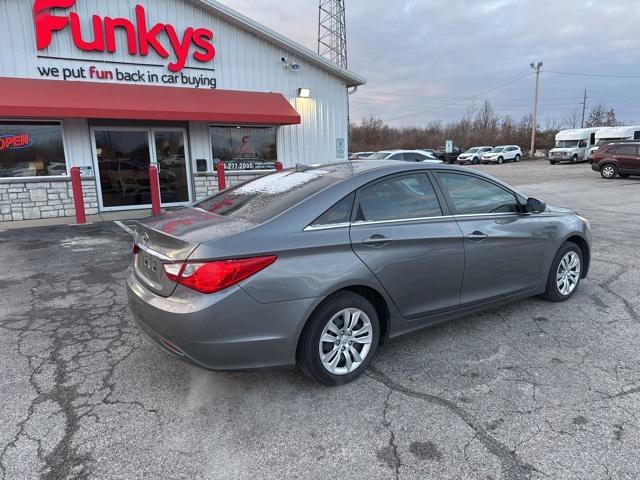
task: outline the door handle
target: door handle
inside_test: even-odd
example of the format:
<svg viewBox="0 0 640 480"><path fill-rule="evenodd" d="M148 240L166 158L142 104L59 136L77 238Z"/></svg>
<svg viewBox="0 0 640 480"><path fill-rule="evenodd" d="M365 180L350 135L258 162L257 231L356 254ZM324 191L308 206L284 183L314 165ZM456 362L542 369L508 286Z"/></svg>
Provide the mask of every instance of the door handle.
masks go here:
<svg viewBox="0 0 640 480"><path fill-rule="evenodd" d="M488 238L488 235L480 231L476 231L471 234L467 236L468 239L476 241L484 240L484 239Z"/></svg>
<svg viewBox="0 0 640 480"><path fill-rule="evenodd" d="M377 234L365 239L362 243L367 246L375 248L383 248L393 241L382 235Z"/></svg>

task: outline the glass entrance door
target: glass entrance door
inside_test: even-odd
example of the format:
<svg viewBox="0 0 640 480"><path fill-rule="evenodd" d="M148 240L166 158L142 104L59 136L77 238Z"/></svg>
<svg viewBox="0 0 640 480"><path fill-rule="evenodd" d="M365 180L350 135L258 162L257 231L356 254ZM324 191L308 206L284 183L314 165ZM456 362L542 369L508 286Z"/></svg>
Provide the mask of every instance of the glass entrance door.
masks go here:
<svg viewBox="0 0 640 480"><path fill-rule="evenodd" d="M162 206L175 206L189 203L191 196L191 187L187 162L186 131L178 129L114 128L101 128L97 127L92 130L94 141L99 190L100 204L102 210L118 210L150 207L151 201L151 194L149 174L149 164L154 163L158 165Z"/></svg>

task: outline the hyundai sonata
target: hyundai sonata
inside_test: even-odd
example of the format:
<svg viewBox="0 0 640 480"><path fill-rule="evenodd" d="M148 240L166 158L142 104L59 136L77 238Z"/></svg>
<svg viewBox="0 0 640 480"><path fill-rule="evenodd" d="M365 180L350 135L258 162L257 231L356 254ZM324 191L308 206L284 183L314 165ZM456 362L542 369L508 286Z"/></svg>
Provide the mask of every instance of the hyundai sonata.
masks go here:
<svg viewBox="0 0 640 480"><path fill-rule="evenodd" d="M527 197L488 175L454 166L386 161L358 161L275 173L222 192L199 203L139 223L134 246L135 259L126 279L131 310L143 331L164 350L192 364L211 370L232 370L297 364L314 379L332 385L350 382L367 368L381 342L431 325L539 294L554 303L572 298L590 265L590 229L586 220L568 210L552 207L537 199Z"/></svg>

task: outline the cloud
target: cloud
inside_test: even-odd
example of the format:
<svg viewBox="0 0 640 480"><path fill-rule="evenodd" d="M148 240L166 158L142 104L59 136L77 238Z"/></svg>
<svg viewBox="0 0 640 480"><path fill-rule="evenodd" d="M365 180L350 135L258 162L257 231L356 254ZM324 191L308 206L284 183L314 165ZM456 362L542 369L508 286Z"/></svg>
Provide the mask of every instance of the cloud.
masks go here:
<svg viewBox="0 0 640 480"><path fill-rule="evenodd" d="M628 0L610 0L606 2L578 0L432 0L428 2L412 0L347 0L350 68L368 79L368 83L352 100L352 119L357 120L368 115L389 119L405 116L393 124L420 125L433 120L452 120L460 117L470 108L486 99L491 100L498 114L518 117L531 113L534 84L533 76L472 100L461 102L455 106L443 107L527 74L532 61L544 61L546 70L603 74L640 74L640 67L636 67L640 41L637 31L640 3ZM542 120L560 119L573 109L580 109L584 89L588 90L591 104L602 101L615 108L624 121L640 120L640 101L634 99L640 79L625 79L570 76L544 73L542 77L540 113ZM227 5L313 49L316 45L317 0L273 0L266 9L264 0L226 0Z"/></svg>

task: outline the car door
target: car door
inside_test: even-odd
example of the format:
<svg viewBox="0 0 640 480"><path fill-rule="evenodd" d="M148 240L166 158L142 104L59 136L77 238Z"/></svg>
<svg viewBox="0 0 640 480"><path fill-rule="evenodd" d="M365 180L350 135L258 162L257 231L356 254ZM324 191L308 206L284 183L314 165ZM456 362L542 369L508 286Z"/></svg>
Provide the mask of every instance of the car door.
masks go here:
<svg viewBox="0 0 640 480"><path fill-rule="evenodd" d="M464 306L535 289L539 283L545 248L544 226L540 219L526 213L521 213L521 208L516 194L505 187L486 178L469 173L438 171L436 175L437 180L464 236L465 254L465 270L460 303Z"/></svg>
<svg viewBox="0 0 640 480"><path fill-rule="evenodd" d="M618 145L609 152L617 159L619 171L623 173L628 172L636 172L640 171L640 160L638 157L638 145Z"/></svg>
<svg viewBox="0 0 640 480"><path fill-rule="evenodd" d="M368 267L384 287L403 316L410 320L454 309L459 306L464 267L464 241L460 230L455 221L442 206L427 172L415 172L387 177L360 190L357 195L354 221L351 227L351 238L353 251Z"/></svg>
<svg viewBox="0 0 640 480"><path fill-rule="evenodd" d="M504 159L507 160L514 160L516 155L516 148L514 147L509 147L505 149Z"/></svg>

